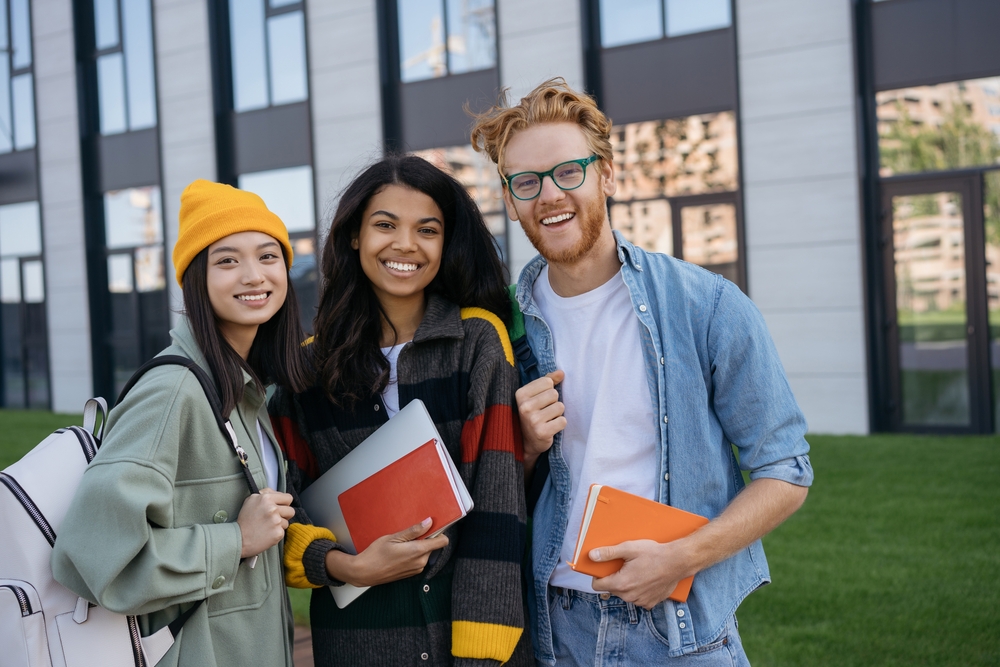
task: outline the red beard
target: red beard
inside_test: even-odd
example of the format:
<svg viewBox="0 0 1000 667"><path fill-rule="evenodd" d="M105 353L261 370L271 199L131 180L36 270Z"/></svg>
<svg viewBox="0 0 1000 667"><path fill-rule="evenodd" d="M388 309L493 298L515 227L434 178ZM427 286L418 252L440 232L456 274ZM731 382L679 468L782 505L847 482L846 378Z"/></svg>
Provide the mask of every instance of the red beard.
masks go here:
<svg viewBox="0 0 1000 667"><path fill-rule="evenodd" d="M545 241L541 229L542 225L540 220L547 215L538 215L538 222L528 226L522 222L522 227L533 246L548 262L559 264L574 264L589 253L596 244L601 234L603 225L607 224L607 217L606 198L602 195L591 200L583 211L577 211L575 219L580 228L581 236L575 244L568 248L557 250L548 246Z"/></svg>

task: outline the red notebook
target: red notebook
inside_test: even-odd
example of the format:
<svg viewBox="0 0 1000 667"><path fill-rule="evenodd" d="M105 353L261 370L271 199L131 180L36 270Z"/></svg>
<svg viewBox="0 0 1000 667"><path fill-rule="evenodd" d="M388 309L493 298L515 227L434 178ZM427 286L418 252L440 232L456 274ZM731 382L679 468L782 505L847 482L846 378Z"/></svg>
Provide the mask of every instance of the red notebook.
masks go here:
<svg viewBox="0 0 1000 667"><path fill-rule="evenodd" d="M401 531L431 517L432 524L426 535L434 535L464 516L465 512L456 495L456 491L444 463L436 440L430 440L339 495L339 504L356 551L360 553L379 537Z"/></svg>

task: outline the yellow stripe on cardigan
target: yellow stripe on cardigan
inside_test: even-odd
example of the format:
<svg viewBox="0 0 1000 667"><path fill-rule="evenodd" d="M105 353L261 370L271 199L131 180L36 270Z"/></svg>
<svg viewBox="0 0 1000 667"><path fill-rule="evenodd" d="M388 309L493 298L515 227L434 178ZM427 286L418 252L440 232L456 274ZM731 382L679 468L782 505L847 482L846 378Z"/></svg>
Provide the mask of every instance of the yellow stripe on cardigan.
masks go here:
<svg viewBox="0 0 1000 667"><path fill-rule="evenodd" d="M461 319L480 318L490 323L496 329L508 363L514 366L514 357L512 347L507 330L500 318L493 313L485 309L476 307L468 307L460 309Z"/></svg>
<svg viewBox="0 0 1000 667"><path fill-rule="evenodd" d="M510 659L523 632L522 628L495 624L455 620L452 624L452 655L459 658L484 659L490 659L505 663Z"/></svg>
<svg viewBox="0 0 1000 667"><path fill-rule="evenodd" d="M311 583L306 576L303 561L304 552L313 541L320 539L336 540L330 529L307 524L291 523L286 531L284 551L285 579L286 585L293 588L319 588L323 586Z"/></svg>

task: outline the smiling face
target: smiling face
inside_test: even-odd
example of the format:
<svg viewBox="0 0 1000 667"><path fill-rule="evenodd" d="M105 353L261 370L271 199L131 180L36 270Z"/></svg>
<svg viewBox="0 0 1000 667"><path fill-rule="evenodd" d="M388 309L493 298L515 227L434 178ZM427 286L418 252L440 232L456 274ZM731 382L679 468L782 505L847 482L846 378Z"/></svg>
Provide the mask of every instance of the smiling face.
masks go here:
<svg viewBox="0 0 1000 667"><path fill-rule="evenodd" d="M359 252L361 266L376 295L384 307L405 302L423 303L424 291L437 274L440 267L444 242L444 217L442 211L431 197L419 191L401 185L387 185L371 197L364 211L358 235L352 242L352 247Z"/></svg>
<svg viewBox="0 0 1000 667"><path fill-rule="evenodd" d="M219 329L235 350L245 358L259 326L274 316L284 303L287 292L287 271L280 244L272 237L261 232L249 231L227 236L208 246L207 290Z"/></svg>
<svg viewBox="0 0 1000 667"><path fill-rule="evenodd" d="M584 183L574 190L565 191L558 188L550 177L543 178L540 195L529 201L516 200L505 188L504 197L509 219L519 221L529 239L540 254L553 264L576 264L584 260L598 248L614 243L606 212L606 198L614 194L616 187L612 166L606 160L598 160L587 167ZM549 123L526 128L512 137L506 147L504 155L504 174L509 175L525 171L544 172L563 162L586 158L592 153L582 129L574 123Z"/></svg>

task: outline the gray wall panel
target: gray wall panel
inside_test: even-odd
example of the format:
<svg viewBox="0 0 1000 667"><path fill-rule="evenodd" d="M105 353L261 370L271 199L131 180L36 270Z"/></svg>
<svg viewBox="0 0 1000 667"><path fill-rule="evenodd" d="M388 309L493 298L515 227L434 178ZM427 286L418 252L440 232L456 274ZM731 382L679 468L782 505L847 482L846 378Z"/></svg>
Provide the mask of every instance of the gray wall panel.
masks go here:
<svg viewBox="0 0 1000 667"><path fill-rule="evenodd" d="M100 185L101 191L116 190L132 187L152 185L160 185L160 166L159 141L156 128L145 130L97 137L101 179Z"/></svg>
<svg viewBox="0 0 1000 667"><path fill-rule="evenodd" d="M401 100L404 144L409 151L467 144L473 120L463 109L466 102L472 111L481 111L490 107L497 97L498 77L496 68L405 84L401 85Z"/></svg>
<svg viewBox="0 0 1000 667"><path fill-rule="evenodd" d="M616 124L675 117L733 109L736 105L736 63L732 28L602 50L602 82L606 111Z"/></svg>
<svg viewBox="0 0 1000 667"><path fill-rule="evenodd" d="M29 201L38 199L37 171L36 167L37 159L36 150L26 150L0 155L0 205Z"/></svg>
<svg viewBox="0 0 1000 667"><path fill-rule="evenodd" d="M233 141L236 173L240 174L310 164L312 150L310 140L308 102L302 102L233 114Z"/></svg>

